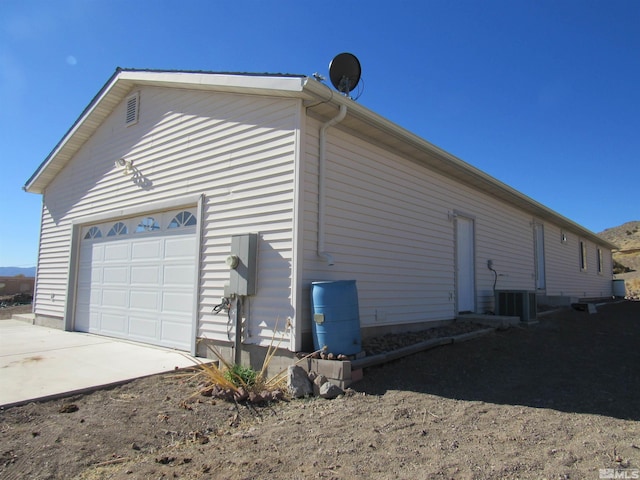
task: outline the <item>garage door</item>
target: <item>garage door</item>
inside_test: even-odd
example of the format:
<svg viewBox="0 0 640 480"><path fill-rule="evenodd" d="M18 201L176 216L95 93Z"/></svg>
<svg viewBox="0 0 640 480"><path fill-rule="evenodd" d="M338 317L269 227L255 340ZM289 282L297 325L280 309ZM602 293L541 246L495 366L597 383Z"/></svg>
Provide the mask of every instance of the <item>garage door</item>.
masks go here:
<svg viewBox="0 0 640 480"><path fill-rule="evenodd" d="M196 221L194 208L158 213L82 227L80 247L77 296L74 330L115 337L184 350L190 350L193 336L195 283L197 260Z"/></svg>

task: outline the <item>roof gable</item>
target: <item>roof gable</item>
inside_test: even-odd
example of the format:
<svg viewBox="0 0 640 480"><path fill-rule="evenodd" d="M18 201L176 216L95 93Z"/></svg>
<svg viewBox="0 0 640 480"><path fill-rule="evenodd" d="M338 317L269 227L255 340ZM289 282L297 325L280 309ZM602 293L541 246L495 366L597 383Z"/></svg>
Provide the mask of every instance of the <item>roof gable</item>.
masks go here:
<svg viewBox="0 0 640 480"><path fill-rule="evenodd" d="M128 69L118 68L83 111L71 127L23 186L24 190L31 193L43 193L46 187L56 176L110 114L129 94L136 87L149 85L175 88L276 96L299 96L303 90L305 76L289 74L265 74L227 73L196 71L169 71Z"/></svg>

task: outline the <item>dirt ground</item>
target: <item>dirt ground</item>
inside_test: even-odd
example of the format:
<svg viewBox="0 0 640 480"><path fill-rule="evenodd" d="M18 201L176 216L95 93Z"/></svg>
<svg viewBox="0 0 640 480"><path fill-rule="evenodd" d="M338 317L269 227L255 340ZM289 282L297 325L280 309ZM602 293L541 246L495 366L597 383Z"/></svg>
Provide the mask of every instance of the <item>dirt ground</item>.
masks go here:
<svg viewBox="0 0 640 480"><path fill-rule="evenodd" d="M114 388L58 400L0 410L0 477L10 479L357 479L569 479L640 478L640 302L625 302L599 307L597 314L568 310L544 316L537 325L496 332L473 341L440 347L365 371L365 377L346 395L335 400L305 399L256 408L198 396L194 402L184 402L195 391L195 382L170 374L142 379Z"/></svg>

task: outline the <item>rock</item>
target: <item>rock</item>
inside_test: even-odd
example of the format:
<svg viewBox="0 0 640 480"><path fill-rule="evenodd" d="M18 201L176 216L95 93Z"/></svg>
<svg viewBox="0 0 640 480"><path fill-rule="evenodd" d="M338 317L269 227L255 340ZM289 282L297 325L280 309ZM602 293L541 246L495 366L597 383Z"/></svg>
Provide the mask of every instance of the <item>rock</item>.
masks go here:
<svg viewBox="0 0 640 480"><path fill-rule="evenodd" d="M261 394L252 391L251 393L250 391L248 398L250 403L254 404L261 403L265 401L265 397Z"/></svg>
<svg viewBox="0 0 640 480"><path fill-rule="evenodd" d="M319 396L326 399L333 399L341 395L345 392L339 387L329 382L325 382L320 388L319 392Z"/></svg>
<svg viewBox="0 0 640 480"><path fill-rule="evenodd" d="M233 396L233 397L237 402L241 402L246 400L249 398L249 394L245 391L243 387L239 387Z"/></svg>
<svg viewBox="0 0 640 480"><path fill-rule="evenodd" d="M320 390L321 386L327 383L328 381L327 377L323 375L317 375L313 381L313 390L314 396L319 396L320 394Z"/></svg>
<svg viewBox="0 0 640 480"><path fill-rule="evenodd" d="M79 410L78 406L74 404L67 404L60 407L59 412L60 413L71 413L75 412Z"/></svg>
<svg viewBox="0 0 640 480"><path fill-rule="evenodd" d="M283 400L285 397L285 393L282 391L278 389L279 390L273 390L271 393L272 400L275 401Z"/></svg>
<svg viewBox="0 0 640 480"><path fill-rule="evenodd" d="M200 395L205 397L209 397L213 396L214 387L207 387L200 391Z"/></svg>
<svg viewBox="0 0 640 480"><path fill-rule="evenodd" d="M312 394L313 390L312 384L308 377L307 372L302 367L295 365L288 367L287 385L291 394L295 398L300 398Z"/></svg>

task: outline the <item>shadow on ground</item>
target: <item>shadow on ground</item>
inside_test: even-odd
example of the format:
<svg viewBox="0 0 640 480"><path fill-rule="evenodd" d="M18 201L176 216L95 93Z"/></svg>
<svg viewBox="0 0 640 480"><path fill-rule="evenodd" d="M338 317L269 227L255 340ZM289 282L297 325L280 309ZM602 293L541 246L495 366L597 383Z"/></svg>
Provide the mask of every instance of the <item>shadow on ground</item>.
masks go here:
<svg viewBox="0 0 640 480"><path fill-rule="evenodd" d="M571 310L565 310L542 317L539 323L528 327L518 327L486 336L469 342L444 346L377 367L367 369L363 380L353 386L355 390L373 394L383 394L388 390L406 390L456 399L553 409L566 412L597 414L623 419L640 420L640 302L623 302L600 306L596 314Z"/></svg>

